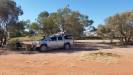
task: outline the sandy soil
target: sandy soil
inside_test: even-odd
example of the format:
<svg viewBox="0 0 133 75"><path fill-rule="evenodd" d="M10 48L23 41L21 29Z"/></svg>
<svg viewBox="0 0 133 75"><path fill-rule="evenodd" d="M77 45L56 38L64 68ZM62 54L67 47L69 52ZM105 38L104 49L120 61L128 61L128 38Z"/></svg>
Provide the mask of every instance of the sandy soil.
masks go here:
<svg viewBox="0 0 133 75"><path fill-rule="evenodd" d="M23 54L13 53L4 55L0 55L0 75L133 75L133 48L116 48L112 49L101 49L102 52L105 52L116 53L121 56L121 57L116 60L118 61L111 61L111 63L104 61L93 60L93 61L86 60L82 60L81 57L84 53L88 53L99 52L99 50L77 50L79 51L75 50L74 52L70 51L52 51L45 53L27 54Z"/></svg>

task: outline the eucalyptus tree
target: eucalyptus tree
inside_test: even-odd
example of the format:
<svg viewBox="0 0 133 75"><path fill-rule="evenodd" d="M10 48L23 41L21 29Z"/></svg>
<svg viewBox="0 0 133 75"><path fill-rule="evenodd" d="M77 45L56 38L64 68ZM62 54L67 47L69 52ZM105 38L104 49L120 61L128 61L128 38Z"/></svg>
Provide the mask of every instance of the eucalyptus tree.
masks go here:
<svg viewBox="0 0 133 75"><path fill-rule="evenodd" d="M129 12L120 13L113 16L108 17L106 20L106 25L112 30L110 31L114 31L116 36L119 37L122 44L126 44L130 41L132 36L133 36L133 11L129 11Z"/></svg>
<svg viewBox="0 0 133 75"><path fill-rule="evenodd" d="M22 11L20 6L17 6L16 2L12 0L0 0L0 28L4 30L5 36L2 37L5 37L5 41L8 33L8 29L9 31L10 26L9 26L12 21L17 22L18 20L18 16L23 14L23 11Z"/></svg>
<svg viewBox="0 0 133 75"><path fill-rule="evenodd" d="M42 27L42 28L46 35L47 33L48 35L51 34L56 33L60 31L62 32L66 32L71 34L75 36L76 37L82 36L83 34L84 29L85 31L85 27L88 27L92 25L93 21L90 19L89 18L89 17L80 13L81 12L71 10L67 5L65 8L59 9L55 12L51 13L49 13L45 11L39 14L38 19L38 21Z"/></svg>

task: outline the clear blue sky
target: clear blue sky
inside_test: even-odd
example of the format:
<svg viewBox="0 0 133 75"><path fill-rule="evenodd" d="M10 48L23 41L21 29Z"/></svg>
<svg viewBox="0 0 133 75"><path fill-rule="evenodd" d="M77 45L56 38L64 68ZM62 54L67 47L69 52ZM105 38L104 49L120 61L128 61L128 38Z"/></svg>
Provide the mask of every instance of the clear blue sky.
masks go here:
<svg viewBox="0 0 133 75"><path fill-rule="evenodd" d="M55 12L57 9L65 7L68 3L70 7L73 10L79 11L83 14L88 15L93 21L94 19L94 23L93 25L97 26L99 24L103 23L106 17L110 16L117 13L124 12L129 10L133 10L133 0L14 0L18 3L17 4L21 6L24 12L23 16L20 17L21 20L25 20L30 19L31 21L35 21L35 18L37 18L38 14L43 11L45 10L51 13L51 12Z"/></svg>

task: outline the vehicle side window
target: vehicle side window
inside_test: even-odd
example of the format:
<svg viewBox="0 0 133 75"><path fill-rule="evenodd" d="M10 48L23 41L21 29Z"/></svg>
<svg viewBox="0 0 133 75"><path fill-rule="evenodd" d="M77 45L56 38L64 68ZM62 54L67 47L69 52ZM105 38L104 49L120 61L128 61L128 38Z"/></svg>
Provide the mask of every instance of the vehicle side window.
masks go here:
<svg viewBox="0 0 133 75"><path fill-rule="evenodd" d="M66 39L72 39L72 37L68 35L67 37L67 35L63 37Z"/></svg>
<svg viewBox="0 0 133 75"><path fill-rule="evenodd" d="M59 35L58 40L63 40L62 36L60 36Z"/></svg>
<svg viewBox="0 0 133 75"><path fill-rule="evenodd" d="M53 37L51 37L51 41L56 41L57 39L55 36Z"/></svg>

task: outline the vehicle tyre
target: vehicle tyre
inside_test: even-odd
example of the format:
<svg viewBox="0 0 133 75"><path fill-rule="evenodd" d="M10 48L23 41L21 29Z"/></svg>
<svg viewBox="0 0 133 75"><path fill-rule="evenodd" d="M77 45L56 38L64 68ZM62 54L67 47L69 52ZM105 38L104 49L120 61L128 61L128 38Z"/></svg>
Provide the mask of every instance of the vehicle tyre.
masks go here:
<svg viewBox="0 0 133 75"><path fill-rule="evenodd" d="M69 50L71 48L70 44L65 44L64 47L64 49Z"/></svg>
<svg viewBox="0 0 133 75"><path fill-rule="evenodd" d="M48 51L47 47L44 45L43 44L40 48L41 53L42 52L44 52Z"/></svg>
<svg viewBox="0 0 133 75"><path fill-rule="evenodd" d="M36 49L36 47L34 46L32 46L32 50L35 51Z"/></svg>

